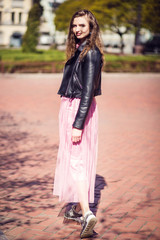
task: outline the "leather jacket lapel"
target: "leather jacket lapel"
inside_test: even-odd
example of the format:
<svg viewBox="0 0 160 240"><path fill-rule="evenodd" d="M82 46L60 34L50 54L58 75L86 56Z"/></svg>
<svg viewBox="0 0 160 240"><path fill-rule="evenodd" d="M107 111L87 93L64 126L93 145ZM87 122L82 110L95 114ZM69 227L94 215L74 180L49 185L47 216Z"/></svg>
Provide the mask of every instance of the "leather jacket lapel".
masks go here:
<svg viewBox="0 0 160 240"><path fill-rule="evenodd" d="M86 44L87 40L85 40L78 48L75 53L74 56L69 59L66 63L66 65L68 65L75 61L75 60L77 57L77 55L78 57L80 53L84 48Z"/></svg>
<svg viewBox="0 0 160 240"><path fill-rule="evenodd" d="M74 56L69 59L66 63L66 65L68 65L72 63L73 61L74 63L76 59L79 55L81 53L77 50L74 55Z"/></svg>
<svg viewBox="0 0 160 240"><path fill-rule="evenodd" d="M85 40L78 48L79 51L81 52L84 48L86 44L87 40Z"/></svg>

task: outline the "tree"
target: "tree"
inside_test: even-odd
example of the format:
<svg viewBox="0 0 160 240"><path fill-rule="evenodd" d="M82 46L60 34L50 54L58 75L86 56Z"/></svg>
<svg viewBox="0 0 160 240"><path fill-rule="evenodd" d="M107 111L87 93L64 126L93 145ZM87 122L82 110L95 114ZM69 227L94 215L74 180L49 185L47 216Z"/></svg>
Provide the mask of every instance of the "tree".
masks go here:
<svg viewBox="0 0 160 240"><path fill-rule="evenodd" d="M113 32L118 34L120 37L121 45L120 43L121 51L122 53L124 45L123 40L123 35L127 33L131 28L131 26L128 22L127 20L128 14L128 6L127 1L119 0L84 0L80 1L74 0L68 0L61 4L60 6L57 10L56 12L55 23L57 29L61 31L66 31L68 27L71 16L73 15L75 11L86 8L92 11L93 13L96 17L99 23L100 27L104 30L108 28L109 29ZM65 9L65 13L64 15L64 11Z"/></svg>
<svg viewBox="0 0 160 240"><path fill-rule="evenodd" d="M54 22L57 30L62 31L63 31L67 32L69 25L70 20L72 15L77 11L81 9L89 9L91 5L92 5L95 0L80 0L82 1L76 0L67 0L61 4L57 9L55 12L55 17Z"/></svg>
<svg viewBox="0 0 160 240"><path fill-rule="evenodd" d="M27 29L25 34L24 35L22 45L22 51L27 52L34 52L36 51L36 47L38 43L39 29L40 21L40 17L42 14L42 8L38 2L37 0L33 5L33 6L29 12L27 23Z"/></svg>
<svg viewBox="0 0 160 240"><path fill-rule="evenodd" d="M160 0L128 0L128 2L130 6L130 11L129 9L130 15L129 20L128 22L133 26L133 30L135 34L135 45L139 45L141 44L140 39L140 31L142 27L151 31L151 33L160 33Z"/></svg>
<svg viewBox="0 0 160 240"><path fill-rule="evenodd" d="M100 26L102 30L108 29L115 33L119 35L120 38L121 52L123 52L124 43L123 42L123 37L125 33L131 32L135 32L135 45L140 45L140 31L142 27L148 29L154 33L160 32L160 0L81 0L83 1L75 0L67 0L57 9L56 14L55 20L56 28L61 31L67 31L70 19L74 12L78 10L86 8L93 12L93 13L97 19Z"/></svg>
<svg viewBox="0 0 160 240"><path fill-rule="evenodd" d="M132 29L132 25L129 23L128 19L129 15L128 11L130 6L127 1L121 0L96 0L92 6L91 8L95 15L102 29L108 29L115 33L119 35L120 39L120 43L121 53L123 53L124 44L123 39L123 35L127 33Z"/></svg>
<svg viewBox="0 0 160 240"><path fill-rule="evenodd" d="M135 46L138 45L140 45L140 31L142 27L142 25L143 5L145 4L146 0L128 0L128 3L129 9L128 9L130 14L128 19L128 23L132 26L132 30L135 34Z"/></svg>
<svg viewBox="0 0 160 240"><path fill-rule="evenodd" d="M160 33L160 0L146 0L145 4L143 6L143 10L142 21L143 27L147 28L148 29L153 33L156 34L156 33Z"/></svg>

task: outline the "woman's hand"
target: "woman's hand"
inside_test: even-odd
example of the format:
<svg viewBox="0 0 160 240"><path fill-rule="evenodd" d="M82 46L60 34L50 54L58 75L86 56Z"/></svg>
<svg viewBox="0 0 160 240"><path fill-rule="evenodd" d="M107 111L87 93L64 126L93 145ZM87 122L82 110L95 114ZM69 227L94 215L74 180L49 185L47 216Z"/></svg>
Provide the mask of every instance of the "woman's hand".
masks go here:
<svg viewBox="0 0 160 240"><path fill-rule="evenodd" d="M76 143L81 141L82 134L82 130L80 129L73 128L72 131L72 142Z"/></svg>

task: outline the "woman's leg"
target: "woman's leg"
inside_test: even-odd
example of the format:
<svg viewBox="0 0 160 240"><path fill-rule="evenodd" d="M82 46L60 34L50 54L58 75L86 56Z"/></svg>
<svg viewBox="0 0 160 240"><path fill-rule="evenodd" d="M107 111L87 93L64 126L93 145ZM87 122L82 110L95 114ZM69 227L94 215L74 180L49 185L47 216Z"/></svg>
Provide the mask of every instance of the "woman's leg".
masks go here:
<svg viewBox="0 0 160 240"><path fill-rule="evenodd" d="M88 187L86 183L86 181L84 181L80 180L82 181L77 181L77 187L79 199L79 203L76 208L77 211L80 207L81 208L83 216L84 216L86 212L90 211L89 207L88 198Z"/></svg>
<svg viewBox="0 0 160 240"><path fill-rule="evenodd" d="M88 197L88 187L86 183L86 181L79 181L77 185L78 185L78 192L80 204L82 210L83 218L82 225L82 229L80 235L81 238L84 238L89 237L93 235L93 229L97 221L96 217L95 216L89 208Z"/></svg>

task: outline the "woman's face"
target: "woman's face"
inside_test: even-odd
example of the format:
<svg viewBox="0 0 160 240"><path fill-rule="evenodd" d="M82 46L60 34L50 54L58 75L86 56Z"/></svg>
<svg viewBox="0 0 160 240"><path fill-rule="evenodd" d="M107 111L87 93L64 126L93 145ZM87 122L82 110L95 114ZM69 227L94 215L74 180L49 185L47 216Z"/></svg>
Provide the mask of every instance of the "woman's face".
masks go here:
<svg viewBox="0 0 160 240"><path fill-rule="evenodd" d="M82 41L89 35L90 31L90 29L88 20L86 16L81 16L83 17L78 17L74 18L72 27L73 31L73 32L77 38L78 39L81 41Z"/></svg>

